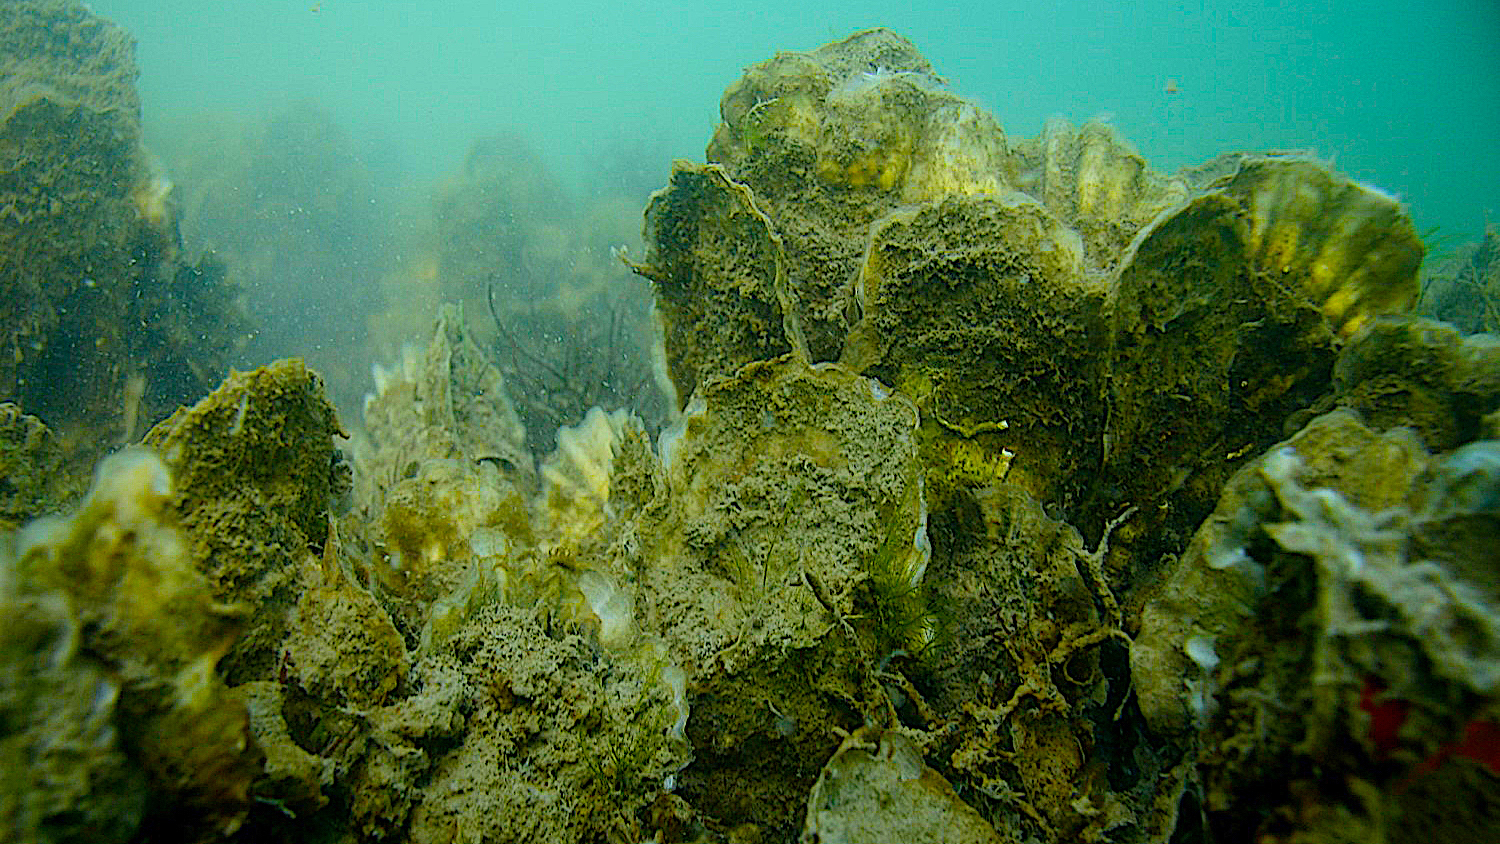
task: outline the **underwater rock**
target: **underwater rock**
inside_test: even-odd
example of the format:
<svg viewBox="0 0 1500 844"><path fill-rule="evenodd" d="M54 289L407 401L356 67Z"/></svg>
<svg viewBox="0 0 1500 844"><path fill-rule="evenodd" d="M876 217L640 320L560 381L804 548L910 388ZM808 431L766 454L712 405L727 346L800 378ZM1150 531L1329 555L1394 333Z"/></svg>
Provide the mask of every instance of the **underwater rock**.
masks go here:
<svg viewBox="0 0 1500 844"><path fill-rule="evenodd" d="M180 255L170 182L152 168L142 144L133 42L127 33L72 0L20 0L0 6L0 290L0 398L15 402L62 434L66 470L83 477L107 448L135 440L148 425L210 388L221 372L228 352L244 337L244 324L217 263L210 256L192 262Z"/></svg>
<svg viewBox="0 0 1500 844"><path fill-rule="evenodd" d="M1005 840L958 796L940 774L924 764L920 749L900 732L861 730L850 736L824 768L809 795L807 821L801 840L810 844L854 844L940 842L955 844L998 844Z"/></svg>
<svg viewBox="0 0 1500 844"><path fill-rule="evenodd" d="M0 600L8 605L0 704L5 710L6 795L0 801L3 825L16 840L84 841L104 835L127 840L142 821L178 840L214 840L237 830L249 809L251 782L259 767L259 753L250 739L245 707L224 685L215 669L239 630L243 610L217 601L207 579L199 572L172 508L175 491L167 466L151 451L132 448L102 461L93 486L75 514L37 519L10 539L0 575ZM17 669L40 658L30 673Z"/></svg>

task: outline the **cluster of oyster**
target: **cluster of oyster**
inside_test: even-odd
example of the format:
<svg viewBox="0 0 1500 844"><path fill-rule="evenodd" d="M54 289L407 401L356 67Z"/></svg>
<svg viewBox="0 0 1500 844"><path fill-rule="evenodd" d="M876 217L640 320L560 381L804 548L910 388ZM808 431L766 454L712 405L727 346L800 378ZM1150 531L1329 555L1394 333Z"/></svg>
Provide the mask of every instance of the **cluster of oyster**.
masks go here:
<svg viewBox="0 0 1500 844"><path fill-rule="evenodd" d="M1413 427L1424 456L1496 435L1500 356L1493 344L1410 318L1424 249L1398 201L1304 154L1231 154L1171 177L1155 172L1106 125L1050 124L1039 138L1012 141L980 107L950 92L908 41L873 29L809 53L784 53L751 68L725 94L707 165L679 162L646 211L647 256L634 268L656 285L668 373L690 418L707 397L768 367L810 366L869 382L911 403L930 560L912 586L921 637L884 637L892 594L870 570L855 584L852 628L893 710L866 707L862 729L824 769L805 816L808 840L895 840L929 826L917 814L868 839L872 805L902 805L911 781L948 778L955 790L921 790L933 811L965 819L976 809L998 840L1166 840L1194 828L1228 841L1250 833L1316 840L1356 814L1368 829L1401 830L1428 807L1394 782L1419 762L1498 767L1479 739L1499 723L1488 673L1429 675L1416 655L1384 668L1364 648L1401 648L1447 664L1496 664L1496 641L1456 631L1493 628L1499 606L1466 592L1497 574L1474 538L1496 536L1494 501L1465 498L1465 532L1421 549L1387 546L1426 524L1424 481L1401 486L1382 506L1408 501L1409 517L1390 527L1378 573L1307 575L1325 565L1358 566L1368 515L1318 516L1312 504L1340 489L1353 496L1367 476L1290 468L1326 463L1330 440L1307 434L1348 420L1317 415L1343 406L1363 431ZM684 798L708 815L727 803L699 757L684 775ZM1404 724L1443 722L1446 744L1395 732L1377 714L1399 708ZM1314 702L1305 724L1247 734L1243 719L1298 712ZM1289 644L1279 612L1322 617L1323 631ZM1361 780L1370 800L1350 801L1328 782L1329 767ZM1458 461L1486 491L1500 483L1496 466L1475 456ZM1379 609L1316 610L1353 592L1378 595ZM1274 735L1274 749L1245 756L1246 735ZM1483 775L1461 793L1493 800L1497 784ZM775 814L766 802L730 818L763 824ZM1411 690L1427 679L1440 684L1448 704ZM1253 515L1228 515L1255 482ZM785 766L785 787L804 788L808 771ZM1280 685L1310 669L1318 679L1311 690ZM795 542L815 547L826 533L814 525ZM1303 584L1287 609L1277 586ZM828 449L805 435L799 449L821 455Z"/></svg>
<svg viewBox="0 0 1500 844"><path fill-rule="evenodd" d="M88 816L90 787L56 779L53 756L32 754L25 789L1 790L0 821L36 837L65 841L98 818L203 840L226 836L398 841L1318 841L1486 836L1500 785L1500 575L1500 342L1408 316L1423 248L1398 202L1305 156L1234 154L1172 177L1154 172L1105 125L1050 125L1038 139L1009 140L985 110L951 92L907 41L873 29L809 53L780 53L728 88L707 164L680 163L645 211L647 253L635 269L655 284L666 368L680 411L654 444L629 413L593 411L536 467L506 382L453 307L443 311L430 344L376 374L349 457L332 444L342 433L317 379L295 361L240 375L151 431L144 452L109 463L79 515L27 528L15 553L0 553L0 601L27 622L5 630L7 748L49 747L48 701L75 723L62 746L93 746L92 770L130 783ZM145 724L146 742L121 742L112 724ZM37 440L25 418L8 420L9 440ZM164 733L217 736L185 748Z"/></svg>

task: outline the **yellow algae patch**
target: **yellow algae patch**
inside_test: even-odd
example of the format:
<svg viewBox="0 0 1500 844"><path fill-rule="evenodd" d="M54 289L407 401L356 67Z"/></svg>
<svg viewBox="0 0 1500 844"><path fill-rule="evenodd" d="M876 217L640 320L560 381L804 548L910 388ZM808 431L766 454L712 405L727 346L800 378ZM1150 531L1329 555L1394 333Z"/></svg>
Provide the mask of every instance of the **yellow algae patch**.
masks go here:
<svg viewBox="0 0 1500 844"><path fill-rule="evenodd" d="M816 166L816 174L825 181L833 184L856 188L874 187L883 190L890 190L901 183L911 163L912 149L911 138L899 132L897 137L873 149L844 158L836 154L820 159Z"/></svg>

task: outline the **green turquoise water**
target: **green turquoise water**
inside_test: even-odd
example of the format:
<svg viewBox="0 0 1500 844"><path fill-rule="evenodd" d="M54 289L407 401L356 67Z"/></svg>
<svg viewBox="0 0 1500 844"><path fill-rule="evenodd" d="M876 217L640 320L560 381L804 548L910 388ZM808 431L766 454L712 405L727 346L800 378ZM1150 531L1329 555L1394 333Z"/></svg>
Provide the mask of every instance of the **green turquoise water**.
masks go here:
<svg viewBox="0 0 1500 844"><path fill-rule="evenodd" d="M266 0L249 4L190 0L98 0L93 9L125 26L138 38L148 130L165 130L173 116L199 109L251 112L287 98L314 98L332 109L371 164L427 176L451 172L474 136L517 127L544 149L555 169L583 186L602 157L625 159L641 173L665 173L670 157L700 158L717 116L718 96L743 68L781 50L808 50L862 27L886 25L909 37L958 90L991 106L1010 135L1033 136L1052 114L1078 122L1107 115L1158 169L1172 169L1231 149L1309 148L1411 203L1417 224L1471 240L1483 232L1485 211L1500 211L1500 9L1495 0L1323 0L1280 2L986 0L982 2L652 2L577 0L525 4L484 0Z"/></svg>

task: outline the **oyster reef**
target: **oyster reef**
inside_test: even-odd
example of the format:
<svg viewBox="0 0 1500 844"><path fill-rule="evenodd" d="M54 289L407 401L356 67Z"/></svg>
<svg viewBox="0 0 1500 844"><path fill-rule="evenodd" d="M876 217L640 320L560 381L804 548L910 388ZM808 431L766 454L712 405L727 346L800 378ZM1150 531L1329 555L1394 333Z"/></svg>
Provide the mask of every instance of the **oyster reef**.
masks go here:
<svg viewBox="0 0 1500 844"><path fill-rule="evenodd" d="M1304 154L1235 152L1173 175L1157 172L1106 124L1050 123L1038 138L1011 138L894 31L869 29L811 52L781 52L728 85L704 163L679 161L644 210L644 253L626 260L655 292L659 378L674 410L657 436L630 410L593 408L538 462L494 344L460 305L443 308L428 341L377 367L359 418L339 419L319 376L295 359L239 374L166 414L228 346L218 333L170 328L197 319L226 326L215 277L180 253L171 205L156 201L141 151L124 36L75 5L34 2L4 36L23 44L26 22L72 30L96 59L4 90L5 273L9 319L0 434L6 533L0 565L0 836L14 841L605 842L1315 842L1495 839L1500 780L1500 341L1413 314L1424 247L1398 201ZM136 420L161 418L138 442L100 461L91 487L67 474L103 430L134 441ZM111 297L142 286L168 295L143 338ZM90 309L68 311L64 264L99 254ZM117 122L86 170L67 120ZM68 381L55 355L85 322L100 338ZM51 189L100 199L45 205L34 167L49 168ZM80 396L63 414L37 381Z"/></svg>

